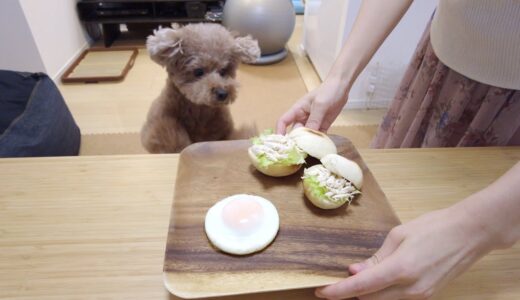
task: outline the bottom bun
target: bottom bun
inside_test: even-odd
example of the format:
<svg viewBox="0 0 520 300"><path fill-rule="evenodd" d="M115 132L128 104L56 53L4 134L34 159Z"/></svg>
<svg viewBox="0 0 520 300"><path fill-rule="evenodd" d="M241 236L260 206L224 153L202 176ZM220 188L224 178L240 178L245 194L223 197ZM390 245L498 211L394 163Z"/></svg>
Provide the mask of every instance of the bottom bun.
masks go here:
<svg viewBox="0 0 520 300"><path fill-rule="evenodd" d="M266 175L274 177L281 177L291 175L295 173L300 169L302 165L298 164L294 165L276 164L276 163L270 165L266 167L260 165L257 156L248 148L248 154L251 161L253 165L257 170Z"/></svg>
<svg viewBox="0 0 520 300"><path fill-rule="evenodd" d="M311 187L309 183L311 181L308 179L304 179L303 182L304 193L306 197L310 200L312 204L322 209L335 209L343 205L347 202L347 198L346 200L342 201L333 202L326 198L327 197L317 195L313 192Z"/></svg>

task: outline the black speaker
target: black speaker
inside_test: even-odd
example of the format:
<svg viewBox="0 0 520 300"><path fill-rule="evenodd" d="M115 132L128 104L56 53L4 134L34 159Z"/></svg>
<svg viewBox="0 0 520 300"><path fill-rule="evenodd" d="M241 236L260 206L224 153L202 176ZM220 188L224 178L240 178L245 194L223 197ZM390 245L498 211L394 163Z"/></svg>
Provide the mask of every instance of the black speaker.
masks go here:
<svg viewBox="0 0 520 300"><path fill-rule="evenodd" d="M185 7L188 18L203 18L205 15L207 10L207 6L205 3L201 2L185 2Z"/></svg>

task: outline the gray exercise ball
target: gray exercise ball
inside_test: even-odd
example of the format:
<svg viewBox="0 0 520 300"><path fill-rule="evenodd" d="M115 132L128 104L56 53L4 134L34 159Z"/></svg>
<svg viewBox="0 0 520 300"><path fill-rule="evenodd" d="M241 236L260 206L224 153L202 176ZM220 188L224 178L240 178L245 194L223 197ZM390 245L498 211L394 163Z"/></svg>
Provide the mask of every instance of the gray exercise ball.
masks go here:
<svg viewBox="0 0 520 300"><path fill-rule="evenodd" d="M287 55L286 44L292 34L295 24L295 11L291 0L227 0L224 7L223 16L223 25L233 32L238 32L241 36L250 35L258 40L262 56L256 63L272 63L281 60Z"/></svg>

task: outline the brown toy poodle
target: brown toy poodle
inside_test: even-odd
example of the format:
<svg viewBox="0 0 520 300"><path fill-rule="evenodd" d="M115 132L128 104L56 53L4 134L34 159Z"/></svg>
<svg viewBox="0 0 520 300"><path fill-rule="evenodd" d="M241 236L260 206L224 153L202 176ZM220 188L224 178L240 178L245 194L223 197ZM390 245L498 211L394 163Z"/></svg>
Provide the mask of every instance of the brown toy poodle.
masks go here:
<svg viewBox="0 0 520 300"><path fill-rule="evenodd" d="M240 62L253 62L259 57L260 51L257 41L249 37L235 37L220 24L190 24L183 27L160 28L147 38L147 48L152 59L165 68L168 73L166 85L159 97L152 104L141 132L141 142L150 153L168 153L179 152L188 145L197 142L252 137L257 129L247 129L235 130L228 106L235 100L237 93L236 71Z"/></svg>

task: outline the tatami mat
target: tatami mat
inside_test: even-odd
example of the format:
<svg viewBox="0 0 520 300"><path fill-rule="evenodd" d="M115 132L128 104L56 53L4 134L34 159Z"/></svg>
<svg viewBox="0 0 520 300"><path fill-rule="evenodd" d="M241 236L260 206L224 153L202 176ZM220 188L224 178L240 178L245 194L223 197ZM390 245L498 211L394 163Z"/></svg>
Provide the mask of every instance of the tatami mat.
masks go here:
<svg viewBox="0 0 520 300"><path fill-rule="evenodd" d="M100 77L105 77L110 76L114 77L119 76L123 73L123 70L127 65L132 56L133 52L131 49L127 51L117 51L111 52L107 51L99 52L88 52L78 65L74 68L73 72L69 76L69 78Z"/></svg>
<svg viewBox="0 0 520 300"><path fill-rule="evenodd" d="M136 132L134 133L104 134L91 134L83 135L81 144L80 155L104 155L127 154L143 154L147 153L140 143L140 134ZM377 127L376 125L368 125L364 126L334 126L329 131L330 134L337 134L349 138L357 148L368 148L372 139L376 133Z"/></svg>

